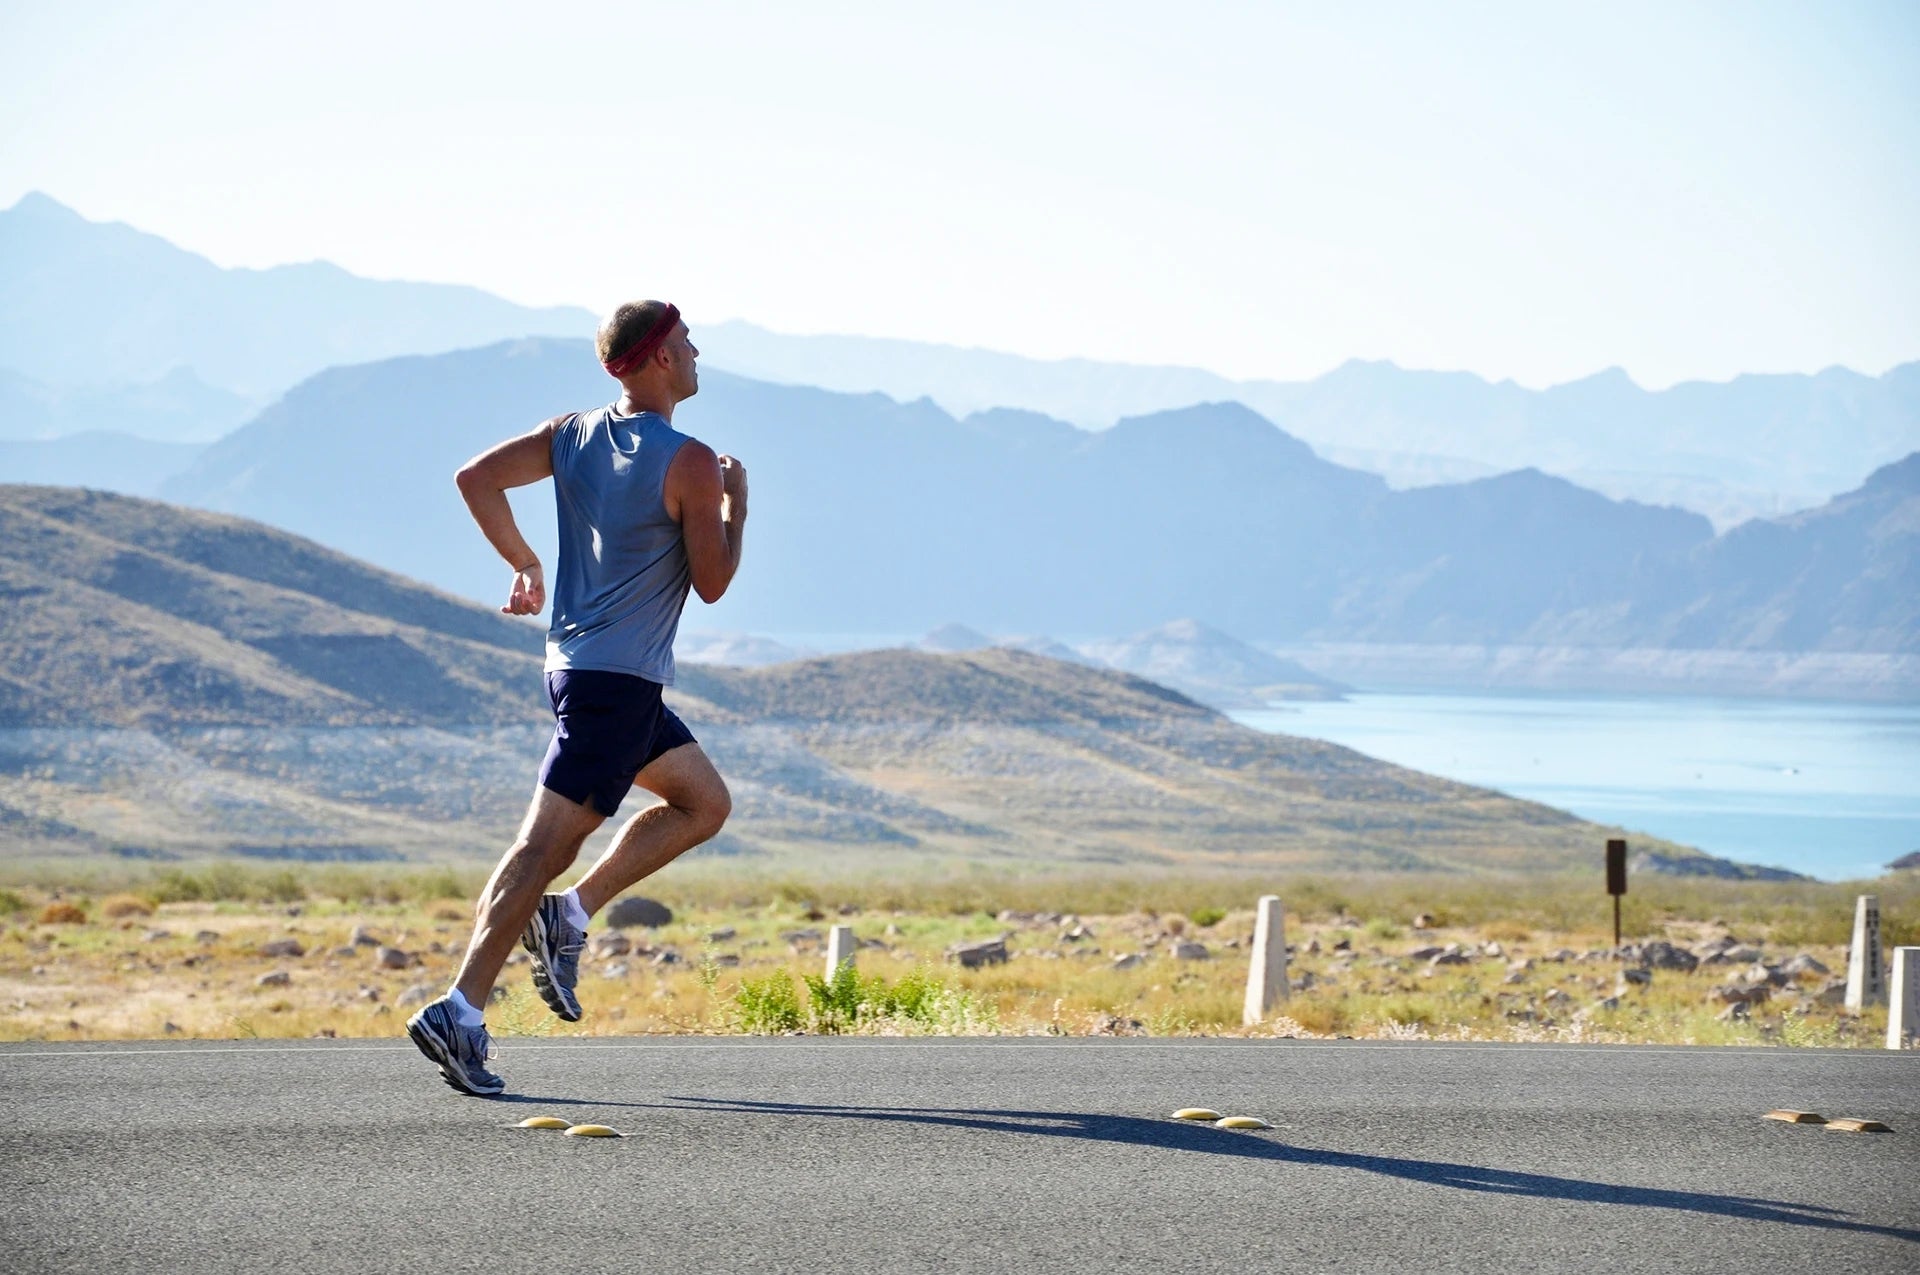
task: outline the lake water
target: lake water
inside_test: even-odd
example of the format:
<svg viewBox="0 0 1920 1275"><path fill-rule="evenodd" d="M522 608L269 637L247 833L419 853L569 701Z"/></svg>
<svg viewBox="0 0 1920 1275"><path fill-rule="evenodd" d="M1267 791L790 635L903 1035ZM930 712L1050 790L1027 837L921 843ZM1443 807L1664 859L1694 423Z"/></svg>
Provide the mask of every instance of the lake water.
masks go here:
<svg viewBox="0 0 1920 1275"><path fill-rule="evenodd" d="M1235 712L1233 718L1257 729L1325 739L1392 762L1546 803L1588 818L1688 844L1720 857L1789 869L1832 881L1878 876L1890 860L1920 848L1920 705L1874 706L1721 699L1580 697L1533 695L1358 694L1343 702Z"/></svg>

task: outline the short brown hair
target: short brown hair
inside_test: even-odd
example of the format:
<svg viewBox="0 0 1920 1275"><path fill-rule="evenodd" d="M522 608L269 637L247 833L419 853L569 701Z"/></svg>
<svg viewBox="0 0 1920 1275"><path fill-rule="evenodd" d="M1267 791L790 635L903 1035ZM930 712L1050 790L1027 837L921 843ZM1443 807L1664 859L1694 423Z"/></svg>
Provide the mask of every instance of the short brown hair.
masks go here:
<svg viewBox="0 0 1920 1275"><path fill-rule="evenodd" d="M627 353L653 330L671 307L665 301L643 300L623 303L603 320L596 334L596 354L603 364L614 362Z"/></svg>

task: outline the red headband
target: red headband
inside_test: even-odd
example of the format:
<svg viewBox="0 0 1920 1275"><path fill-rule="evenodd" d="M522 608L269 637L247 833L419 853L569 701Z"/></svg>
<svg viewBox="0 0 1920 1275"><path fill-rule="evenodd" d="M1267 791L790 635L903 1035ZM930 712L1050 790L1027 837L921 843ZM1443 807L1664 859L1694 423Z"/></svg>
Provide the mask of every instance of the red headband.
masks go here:
<svg viewBox="0 0 1920 1275"><path fill-rule="evenodd" d="M621 355L602 364L605 370L616 378L622 378L643 366L673 332L680 319L680 313L675 305L668 304L662 314L640 339Z"/></svg>

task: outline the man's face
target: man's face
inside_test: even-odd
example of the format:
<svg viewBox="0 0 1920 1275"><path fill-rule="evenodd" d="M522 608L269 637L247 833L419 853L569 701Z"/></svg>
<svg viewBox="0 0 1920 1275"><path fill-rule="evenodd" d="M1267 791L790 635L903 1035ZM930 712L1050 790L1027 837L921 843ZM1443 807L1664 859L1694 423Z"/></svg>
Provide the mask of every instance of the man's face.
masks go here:
<svg viewBox="0 0 1920 1275"><path fill-rule="evenodd" d="M681 401L698 393L698 383L696 362L699 352L690 339L689 330L684 322L679 322L663 347L669 355L675 401Z"/></svg>

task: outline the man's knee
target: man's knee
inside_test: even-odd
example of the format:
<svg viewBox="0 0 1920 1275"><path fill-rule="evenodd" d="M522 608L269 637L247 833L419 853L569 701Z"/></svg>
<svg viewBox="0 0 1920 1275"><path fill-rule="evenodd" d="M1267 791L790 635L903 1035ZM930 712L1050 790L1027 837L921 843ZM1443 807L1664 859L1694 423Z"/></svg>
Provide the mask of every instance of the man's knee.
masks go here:
<svg viewBox="0 0 1920 1275"><path fill-rule="evenodd" d="M732 798L725 782L715 775L709 784L703 785L690 812L701 841L709 839L719 832L732 813Z"/></svg>

